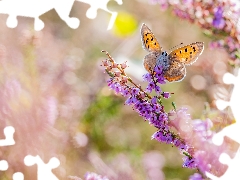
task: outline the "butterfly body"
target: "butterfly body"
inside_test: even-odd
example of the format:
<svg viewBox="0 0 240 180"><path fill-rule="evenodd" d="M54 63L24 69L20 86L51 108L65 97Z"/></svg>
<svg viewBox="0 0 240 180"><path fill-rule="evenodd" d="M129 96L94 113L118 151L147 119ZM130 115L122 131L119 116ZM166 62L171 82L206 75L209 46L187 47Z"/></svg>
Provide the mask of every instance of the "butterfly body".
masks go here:
<svg viewBox="0 0 240 180"><path fill-rule="evenodd" d="M196 42L179 48L175 50L174 50L168 54L166 51L162 51L162 49L156 38L149 28L144 24L143 24L141 29L141 33L142 41L143 48L149 52L144 58L144 62L143 63L145 68L149 73L153 73L154 68L156 65L160 65L163 67L165 79L169 81L169 82L180 81L184 78L186 74L186 70L185 65L190 65L196 61L199 56L203 51L204 47L203 42Z"/></svg>

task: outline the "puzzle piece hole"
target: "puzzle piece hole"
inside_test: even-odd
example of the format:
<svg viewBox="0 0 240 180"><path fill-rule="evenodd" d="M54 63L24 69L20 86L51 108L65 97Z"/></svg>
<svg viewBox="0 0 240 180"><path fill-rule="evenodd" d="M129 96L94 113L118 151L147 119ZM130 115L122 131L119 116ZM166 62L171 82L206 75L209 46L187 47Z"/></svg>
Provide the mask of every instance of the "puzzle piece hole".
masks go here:
<svg viewBox="0 0 240 180"><path fill-rule="evenodd" d="M8 168L8 162L5 160L1 160L0 163L0 171L6 171Z"/></svg>
<svg viewBox="0 0 240 180"><path fill-rule="evenodd" d="M110 11L114 12L118 12L120 10L122 3L122 1L116 2L118 1L112 0L111 0L107 3L107 7Z"/></svg>
<svg viewBox="0 0 240 180"><path fill-rule="evenodd" d="M24 176L23 173L19 172L17 172L13 174L13 180L24 180Z"/></svg>
<svg viewBox="0 0 240 180"><path fill-rule="evenodd" d="M25 165L30 166L37 164L38 168L38 173L37 171L38 176L38 180L46 180L44 179L58 180L58 178L52 173L52 169L56 168L60 165L60 161L55 157L52 157L49 161L48 163L44 163L42 159L37 155L38 156L27 155L24 159L24 161Z"/></svg>

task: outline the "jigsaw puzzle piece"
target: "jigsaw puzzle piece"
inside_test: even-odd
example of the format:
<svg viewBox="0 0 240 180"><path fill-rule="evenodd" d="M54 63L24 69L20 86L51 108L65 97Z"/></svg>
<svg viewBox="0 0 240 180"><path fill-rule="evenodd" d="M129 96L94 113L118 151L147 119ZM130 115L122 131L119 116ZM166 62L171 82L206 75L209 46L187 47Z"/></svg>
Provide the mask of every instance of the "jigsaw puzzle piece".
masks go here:
<svg viewBox="0 0 240 180"><path fill-rule="evenodd" d="M38 155L36 156L27 155L24 159L24 161L25 165L30 166L37 164L38 169L37 172L38 180L47 180L45 179L54 180L60 180L52 173L52 169L56 168L60 165L60 161L55 157L52 157L49 161L49 162L45 164L41 158Z"/></svg>
<svg viewBox="0 0 240 180"><path fill-rule="evenodd" d="M55 9L58 14L62 20L64 20L70 27L75 29L79 26L80 22L79 19L75 18L70 18L69 15L75 0L4 0L0 1L0 13L4 14L8 14L9 16L6 23L9 28L15 28L18 24L17 16L20 16L34 18L34 29L38 31L43 29L44 27L44 23L43 21L39 19L39 17L47 12L52 9Z"/></svg>
<svg viewBox="0 0 240 180"><path fill-rule="evenodd" d="M208 172L206 172L206 175L207 177L212 179L213 180L238 180L240 176L240 170L239 172L240 162L240 150L239 148L234 158L232 160L227 154L223 153L220 155L219 160L222 164L224 164L228 165L228 169L227 170L221 177L217 177Z"/></svg>
<svg viewBox="0 0 240 180"><path fill-rule="evenodd" d="M56 3L55 8L56 11L61 19L67 23L67 25L73 29L74 29L78 28L80 24L80 20L78 18L70 17L69 16L70 13L72 8L75 1L76 0L61 0L61 3Z"/></svg>
<svg viewBox="0 0 240 180"><path fill-rule="evenodd" d="M13 137L15 130L12 126L7 126L6 128L5 126L3 133L4 131L5 139L0 139L0 146L7 146L14 145L15 143L14 139L13 138Z"/></svg>
<svg viewBox="0 0 240 180"><path fill-rule="evenodd" d="M239 105L240 93L239 95L240 89L240 70L238 70L238 76L234 76L234 75L229 73L225 73L223 77L223 80L225 84L232 84L234 85L233 92L232 90L230 101L228 102L221 100L217 100L216 102L216 106L221 110L225 109L228 106L230 106L233 114L235 118L235 119L240 121L240 116Z"/></svg>
<svg viewBox="0 0 240 180"><path fill-rule="evenodd" d="M110 11L107 6L109 1L111 0L77 0L77 1L85 3L90 5L91 7L87 10L86 15L89 19L95 19L97 15L97 10L100 9L101 9L111 14L111 18L109 22L109 24L107 30L111 29L112 28L115 21L118 13L113 11ZM115 0L120 6L123 3L122 0Z"/></svg>
<svg viewBox="0 0 240 180"><path fill-rule="evenodd" d="M6 171L8 168L8 162L5 160L0 160L0 171Z"/></svg>
<svg viewBox="0 0 240 180"><path fill-rule="evenodd" d="M14 173L12 178L14 179L12 180L24 180L24 176L23 173L19 172L15 172L17 173Z"/></svg>

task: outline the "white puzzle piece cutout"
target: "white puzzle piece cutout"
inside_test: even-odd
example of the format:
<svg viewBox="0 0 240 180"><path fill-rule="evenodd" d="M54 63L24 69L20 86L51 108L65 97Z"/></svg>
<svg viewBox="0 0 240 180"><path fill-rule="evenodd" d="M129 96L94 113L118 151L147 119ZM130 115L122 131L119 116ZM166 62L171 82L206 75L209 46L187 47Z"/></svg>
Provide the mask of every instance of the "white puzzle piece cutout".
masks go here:
<svg viewBox="0 0 240 180"><path fill-rule="evenodd" d="M0 13L4 14L8 14L9 16L7 20L7 26L11 28L15 28L16 27L18 23L17 16L20 16L34 18L34 29L38 31L43 29L44 25L43 21L39 19L39 15L40 16L52 9L55 9L58 14L62 20L66 22L70 27L76 29L79 25L80 21L76 18L70 18L69 15L73 5L74 1L75 0L4 0L0 1Z"/></svg>
<svg viewBox="0 0 240 180"><path fill-rule="evenodd" d="M12 180L24 180L24 176L23 173L19 172L15 172L17 173L14 173L12 178L14 179Z"/></svg>
<svg viewBox="0 0 240 180"><path fill-rule="evenodd" d="M9 168L8 163L6 160L1 160L0 163L0 171L5 171ZM24 176L23 173L19 172L15 172L17 173L14 173L12 177L13 179L14 180L24 180Z"/></svg>
<svg viewBox="0 0 240 180"><path fill-rule="evenodd" d="M5 160L0 160L0 171L6 171L8 168L8 162Z"/></svg>
<svg viewBox="0 0 240 180"><path fill-rule="evenodd" d="M224 83L229 84L233 84L234 86L233 90L232 91L230 101L228 102L221 100L217 100L216 103L217 107L221 110L222 110L228 106L230 106L234 117L235 117L236 123L230 125L226 127L215 135L212 139L213 143L217 145L221 145L223 143L224 137L225 136L226 136L239 143L240 145L240 109L239 111L240 103L240 70L238 70L238 76L235 76L229 73L226 73L223 78ZM222 153L219 158L219 161L223 164L224 164L228 165L228 169L226 171L221 177L217 177L213 175L208 172L206 172L206 176L212 179L213 180L236 180L240 179L240 170L239 172L240 164L240 147L233 159L229 158L231 157L225 153Z"/></svg>
<svg viewBox="0 0 240 180"><path fill-rule="evenodd" d="M74 29L78 28L80 23L80 19L73 17L69 17L72 8L75 0L0 0L0 14L8 14L9 16L6 23L9 28L15 28L18 24L17 16L20 16L34 18L34 29L37 31L44 29L44 22L39 19L40 16L53 9L55 9L60 18L65 21L68 26ZM86 3L91 6L87 12L87 17L92 19L96 17L98 9L101 9L111 14L112 15L108 26L108 30L111 29L114 23L117 16L117 12L115 12L108 10L107 5L110 0L77 0L77 1ZM116 0L119 5L122 5L122 0Z"/></svg>
<svg viewBox="0 0 240 180"><path fill-rule="evenodd" d="M38 168L37 173L38 180L60 180L52 173L52 169L56 168L60 165L60 161L55 157L52 157L46 165L38 155L36 156L27 155L24 159L24 162L26 166L31 166L35 164L37 164Z"/></svg>
<svg viewBox="0 0 240 180"><path fill-rule="evenodd" d="M234 158L232 159L231 160L230 156L225 153L222 153L219 158L219 161L223 164L228 165L228 169L227 170L221 177L217 177L207 172L206 171L206 175L207 177L212 179L213 180L239 180L240 176L240 170L239 172L240 164L240 150L239 148Z"/></svg>
<svg viewBox="0 0 240 180"><path fill-rule="evenodd" d="M111 14L111 16L108 26L107 30L110 30L112 28L115 21L117 17L118 12L115 12L108 10L107 5L109 1L110 0L76 0L87 4L89 4L91 6L86 13L86 16L90 19L95 19L97 15L97 10L100 9L101 9ZM116 0L116 2L120 5L122 5L122 0Z"/></svg>
<svg viewBox="0 0 240 180"><path fill-rule="evenodd" d="M5 139L0 139L0 146L7 146L14 145L15 143L14 139L13 138L13 137L15 130L12 126L7 126L6 128L5 126L3 133L4 131Z"/></svg>

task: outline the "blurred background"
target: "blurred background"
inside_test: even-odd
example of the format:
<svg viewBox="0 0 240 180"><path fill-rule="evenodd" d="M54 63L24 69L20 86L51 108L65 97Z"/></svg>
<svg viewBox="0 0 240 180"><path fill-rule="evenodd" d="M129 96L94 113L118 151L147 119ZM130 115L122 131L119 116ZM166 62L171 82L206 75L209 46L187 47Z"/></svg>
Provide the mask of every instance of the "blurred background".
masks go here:
<svg viewBox="0 0 240 180"><path fill-rule="evenodd" d="M205 50L196 63L187 68L187 76L182 82L163 85L162 90L175 93L170 99L164 101L167 112L172 108L171 101L176 102L177 107L187 107L193 119L203 119L210 116L215 123L229 121L228 113L208 112L209 107L214 109L216 96L214 92L219 91L227 96L223 100L228 100L228 91L224 90L232 88L223 84L222 75L229 70L227 63L228 57L224 50L212 50L208 48L208 44L211 40L195 25L179 19L172 14L170 10L162 11L158 5L153 5L147 0L123 0L123 4L119 5L113 0L109 0L108 9L119 12L112 30L107 30L110 14L102 10L98 10L96 19L88 19L85 14L91 5L76 1L73 6L70 16L79 18L81 22L77 29L72 29L63 21L59 17L55 10L51 10L40 17L46 25L42 31L33 31L34 19L25 17L18 17L18 26L13 29L6 27L7 15L0 14L0 121L0 138L4 139L3 129L10 124L15 128L14 138L17 144L10 146L0 147L0 159L8 160L9 166L8 171L0 171L0 179L6 180L11 179L14 172L22 172L26 180L37 180L37 165L27 167L23 162L24 157L29 154L34 156L39 155L46 164L53 157L57 157L62 164L52 172L60 179L68 179L68 176L77 176L83 178L85 173L89 171L104 175L110 179L139 180L143 179L156 180L185 180L197 170L182 168L182 157L176 148L150 139L156 129L150 126L129 107L124 105L124 98L113 93L107 86L106 81L108 77L101 66L101 61L107 57L100 50L106 50L119 62L127 61L129 67L127 71L134 81L145 86L141 76L146 72L142 65L142 60L147 53L142 48L140 36L140 26L145 22L152 30L163 49L169 52L171 48L182 43L186 45L193 42L200 41L205 43Z"/></svg>

